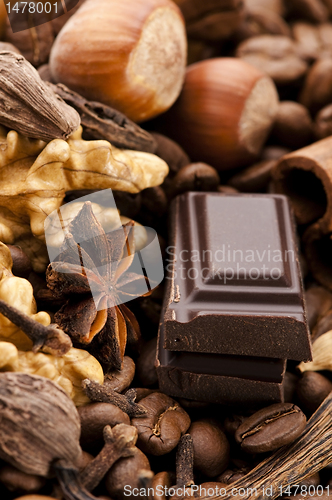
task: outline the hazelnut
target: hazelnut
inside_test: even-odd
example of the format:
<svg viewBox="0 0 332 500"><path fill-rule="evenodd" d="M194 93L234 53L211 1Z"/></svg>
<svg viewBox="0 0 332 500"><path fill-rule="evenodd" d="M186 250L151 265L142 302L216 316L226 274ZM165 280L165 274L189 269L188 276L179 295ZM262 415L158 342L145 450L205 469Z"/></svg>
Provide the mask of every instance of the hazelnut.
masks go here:
<svg viewBox="0 0 332 500"><path fill-rule="evenodd" d="M258 156L270 130L277 111L278 103L278 95L271 78L244 61L234 58L216 58L197 63L188 67L183 90L177 102L165 117L166 126L169 134L183 146L192 160L203 161L220 170L227 170L247 165Z"/></svg>
<svg viewBox="0 0 332 500"><path fill-rule="evenodd" d="M135 121L142 121L153 117L168 109L174 103L180 92L184 77L186 61L186 38L184 20L178 7L169 0L131 0L123 2L116 0L87 0L69 20L56 38L50 56L50 69L53 80L62 83L90 100L101 102L117 109Z"/></svg>

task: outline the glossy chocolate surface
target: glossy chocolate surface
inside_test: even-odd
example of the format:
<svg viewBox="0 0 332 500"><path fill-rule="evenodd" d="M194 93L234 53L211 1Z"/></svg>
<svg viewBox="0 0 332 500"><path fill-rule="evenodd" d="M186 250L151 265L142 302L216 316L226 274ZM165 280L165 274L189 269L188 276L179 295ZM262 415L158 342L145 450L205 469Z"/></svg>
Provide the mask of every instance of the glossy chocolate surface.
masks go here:
<svg viewBox="0 0 332 500"><path fill-rule="evenodd" d="M217 193L196 193L192 192L177 197L173 203L171 221L171 241L169 251L167 287L163 318L164 338L163 348L173 351L182 351L301 360L308 360L311 354L308 329L304 307L303 294L292 222L287 198L279 195L224 195Z"/></svg>
<svg viewBox="0 0 332 500"><path fill-rule="evenodd" d="M282 383L287 359L306 360L312 358L293 223L287 198L279 195L251 195L190 192L177 197L173 202L170 224L171 239L168 251L166 290L159 332L157 368L160 389L170 395L207 401L233 404L242 401L254 406L264 403L283 401Z"/></svg>

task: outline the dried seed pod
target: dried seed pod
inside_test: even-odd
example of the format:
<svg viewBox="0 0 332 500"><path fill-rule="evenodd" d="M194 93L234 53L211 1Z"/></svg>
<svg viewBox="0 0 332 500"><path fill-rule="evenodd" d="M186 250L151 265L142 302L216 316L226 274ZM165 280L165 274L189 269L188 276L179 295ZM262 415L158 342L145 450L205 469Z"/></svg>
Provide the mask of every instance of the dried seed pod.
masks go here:
<svg viewBox="0 0 332 500"><path fill-rule="evenodd" d="M76 465L80 463L82 451L79 445L80 424L78 414L72 401L60 387L49 380L42 377L20 373L5 372L0 374L0 457L23 472L45 476L49 476L52 462L57 459L63 458Z"/></svg>
<svg viewBox="0 0 332 500"><path fill-rule="evenodd" d="M0 123L29 137L49 141L56 138L66 139L80 126L80 118L77 112L58 97L41 79L37 71L23 56L3 50L0 54L1 71L0 76Z"/></svg>

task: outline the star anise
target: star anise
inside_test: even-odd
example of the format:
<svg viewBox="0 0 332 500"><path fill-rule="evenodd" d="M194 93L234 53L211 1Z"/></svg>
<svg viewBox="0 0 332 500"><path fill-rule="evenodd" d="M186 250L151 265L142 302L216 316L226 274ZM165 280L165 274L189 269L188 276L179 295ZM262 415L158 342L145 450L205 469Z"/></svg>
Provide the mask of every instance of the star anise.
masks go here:
<svg viewBox="0 0 332 500"><path fill-rule="evenodd" d="M137 285L141 288L139 295L149 295L151 291L149 282L143 273L139 274L131 271L135 254L134 235L134 223L131 221L118 229L109 233L105 232L93 213L91 203L87 201L71 223L56 261L50 263L46 274L48 286L56 298L65 298L66 302L55 315L55 321L72 339L76 345L85 347L99 360L106 370L121 369L127 338L139 340L140 334L139 325L134 315L123 302L138 296Z"/></svg>

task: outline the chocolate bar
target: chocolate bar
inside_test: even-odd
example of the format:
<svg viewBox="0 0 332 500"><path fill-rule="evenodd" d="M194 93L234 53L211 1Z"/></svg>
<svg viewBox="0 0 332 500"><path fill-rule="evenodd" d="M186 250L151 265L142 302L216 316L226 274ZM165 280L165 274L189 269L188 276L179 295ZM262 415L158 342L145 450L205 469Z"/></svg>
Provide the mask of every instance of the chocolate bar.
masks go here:
<svg viewBox="0 0 332 500"><path fill-rule="evenodd" d="M287 359L298 360L311 360L311 349L292 217L287 197L279 195L250 195L191 192L177 197L172 203L170 226L171 239L168 249L166 290L159 332L157 370L161 390L170 395L215 402L235 404L238 399L250 403L283 401L282 383Z"/></svg>

